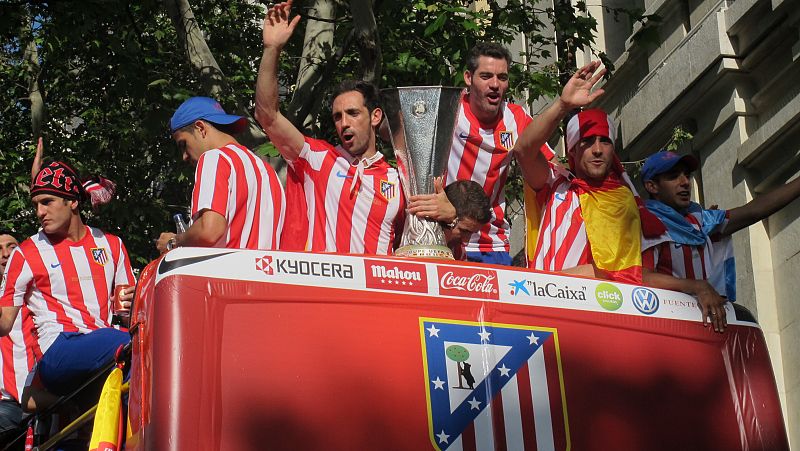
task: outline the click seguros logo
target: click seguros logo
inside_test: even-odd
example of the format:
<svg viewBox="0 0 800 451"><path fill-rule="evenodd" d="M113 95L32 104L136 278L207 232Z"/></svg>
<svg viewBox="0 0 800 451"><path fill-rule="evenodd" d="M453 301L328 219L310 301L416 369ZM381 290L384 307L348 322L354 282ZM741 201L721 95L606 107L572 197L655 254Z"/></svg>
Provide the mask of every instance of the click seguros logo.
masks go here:
<svg viewBox="0 0 800 451"><path fill-rule="evenodd" d="M595 296L599 305L606 310L613 311L617 310L623 305L623 299L621 291L615 286L609 283L599 283L595 290Z"/></svg>

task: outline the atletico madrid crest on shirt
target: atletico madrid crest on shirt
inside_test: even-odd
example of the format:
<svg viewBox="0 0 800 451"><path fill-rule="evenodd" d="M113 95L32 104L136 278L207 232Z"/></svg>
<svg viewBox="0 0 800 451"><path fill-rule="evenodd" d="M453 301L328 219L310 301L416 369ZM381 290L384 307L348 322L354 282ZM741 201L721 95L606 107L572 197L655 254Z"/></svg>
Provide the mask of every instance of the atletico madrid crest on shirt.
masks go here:
<svg viewBox="0 0 800 451"><path fill-rule="evenodd" d="M569 432L556 329L516 325L471 322L429 318L420 318L420 328L429 419L429 435L436 450L494 449L557 450L567 449Z"/></svg>
<svg viewBox="0 0 800 451"><path fill-rule="evenodd" d="M104 266L108 262L108 258L107 253L105 248L92 248L91 250L93 261L98 264Z"/></svg>
<svg viewBox="0 0 800 451"><path fill-rule="evenodd" d="M381 194L387 202L391 201L396 195L396 183L385 180L380 180L380 190Z"/></svg>
<svg viewBox="0 0 800 451"><path fill-rule="evenodd" d="M500 146L506 150L510 150L514 145L514 141L513 132L507 131L503 131L499 133L499 140Z"/></svg>

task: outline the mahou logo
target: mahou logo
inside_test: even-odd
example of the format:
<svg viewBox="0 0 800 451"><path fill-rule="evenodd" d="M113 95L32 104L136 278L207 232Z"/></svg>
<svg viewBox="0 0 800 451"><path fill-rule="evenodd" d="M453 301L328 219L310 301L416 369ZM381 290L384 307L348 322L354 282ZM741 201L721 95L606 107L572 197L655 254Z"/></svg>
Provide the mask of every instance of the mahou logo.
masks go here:
<svg viewBox="0 0 800 451"><path fill-rule="evenodd" d="M422 264L369 260L365 260L366 288L383 289L409 292L428 293L428 288L426 266Z"/></svg>
<svg viewBox="0 0 800 451"><path fill-rule="evenodd" d="M437 269L439 277L439 282L440 294L444 295L485 299L499 299L499 294L496 271L492 270L439 266Z"/></svg>

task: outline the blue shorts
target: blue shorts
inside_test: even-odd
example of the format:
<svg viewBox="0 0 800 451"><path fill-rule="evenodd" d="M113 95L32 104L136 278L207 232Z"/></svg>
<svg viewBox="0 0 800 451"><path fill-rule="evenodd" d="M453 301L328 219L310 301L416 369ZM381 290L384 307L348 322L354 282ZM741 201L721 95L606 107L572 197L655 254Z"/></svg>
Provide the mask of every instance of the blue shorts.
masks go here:
<svg viewBox="0 0 800 451"><path fill-rule="evenodd" d="M504 251L494 251L490 252L466 252L467 261L508 266L512 266L512 259L509 253Z"/></svg>
<svg viewBox="0 0 800 451"><path fill-rule="evenodd" d="M71 393L81 386L91 376L114 359L116 351L120 346L130 342L130 334L113 328L101 328L86 334L74 332L62 332L44 354L38 365L37 372L45 388L51 393L62 396Z"/></svg>

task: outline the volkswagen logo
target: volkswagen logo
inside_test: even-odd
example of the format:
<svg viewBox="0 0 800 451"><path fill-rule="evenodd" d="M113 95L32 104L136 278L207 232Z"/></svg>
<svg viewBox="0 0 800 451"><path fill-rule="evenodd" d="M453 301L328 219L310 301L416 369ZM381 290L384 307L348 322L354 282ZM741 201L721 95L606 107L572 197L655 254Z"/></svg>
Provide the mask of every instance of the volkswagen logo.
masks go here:
<svg viewBox="0 0 800 451"><path fill-rule="evenodd" d="M632 293L632 301L637 310L646 315L650 315L656 312L659 307L659 300L655 292L649 289L641 287L636 287Z"/></svg>

